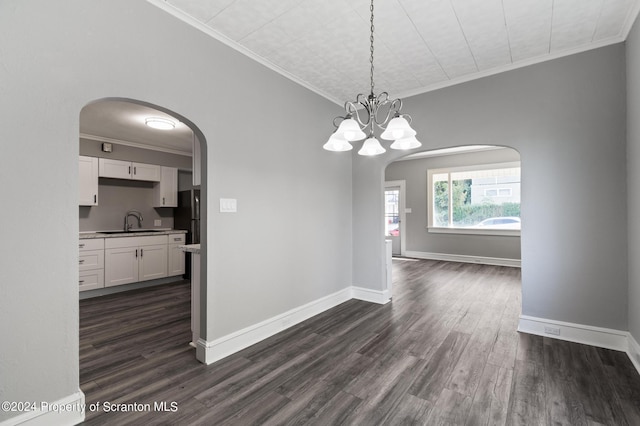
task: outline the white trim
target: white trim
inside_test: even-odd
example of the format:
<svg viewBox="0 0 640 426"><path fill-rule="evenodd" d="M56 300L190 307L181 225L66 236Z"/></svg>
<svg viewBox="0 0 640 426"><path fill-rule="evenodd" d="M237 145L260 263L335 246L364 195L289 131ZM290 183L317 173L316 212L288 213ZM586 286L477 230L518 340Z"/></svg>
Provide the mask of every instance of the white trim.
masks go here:
<svg viewBox="0 0 640 426"><path fill-rule="evenodd" d="M624 42L637 17L640 6L637 2L627 17L624 25L618 36L574 48L548 54L512 63L482 71L439 82L426 86L397 93L394 97L405 98L418 95L451 86L521 68L596 49L610 45ZM235 41L207 26L164 0L146 0L150 3L228 46L274 71L295 82L340 106L344 105L344 100L340 100L299 78L246 48Z"/></svg>
<svg viewBox="0 0 640 426"><path fill-rule="evenodd" d="M398 159L393 160L394 162L401 161L421 159L432 157L448 156L451 155L485 151L493 150L510 149L504 146L486 145L465 145L455 147L438 149L414 153Z"/></svg>
<svg viewBox="0 0 640 426"><path fill-rule="evenodd" d="M391 295L389 290L375 290L354 286L351 287L352 293L352 298L364 301L369 302L380 304L385 304L390 301Z"/></svg>
<svg viewBox="0 0 640 426"><path fill-rule="evenodd" d="M493 229L471 228L427 227L427 231L430 233L453 234L480 235L502 236L521 237L521 230L513 229L514 230L504 229Z"/></svg>
<svg viewBox="0 0 640 426"><path fill-rule="evenodd" d="M615 37L563 51L552 53L537 57L528 59L478 72L435 83L428 86L400 92L393 96L403 99L471 81L514 70L576 54L581 53L615 44L624 42L628 33L628 29L624 36ZM629 26L629 30L635 20L636 12Z"/></svg>
<svg viewBox="0 0 640 426"><path fill-rule="evenodd" d="M469 263L514 267L521 267L521 259L500 258L479 256L439 253L412 251L406 251L406 257L431 260L436 260Z"/></svg>
<svg viewBox="0 0 640 426"><path fill-rule="evenodd" d="M94 140L95 141L113 143L121 145L134 147L144 149L162 152L179 155L191 157L194 155L190 152L184 151L168 148L147 144L135 142L128 141L112 138L88 134L84 133L79 134L80 139Z"/></svg>
<svg viewBox="0 0 640 426"><path fill-rule="evenodd" d="M276 334L290 327L325 311L351 299L352 295L351 286L337 292L288 311L248 327L211 341L199 339L197 345L198 359L206 364L210 364L250 346Z"/></svg>
<svg viewBox="0 0 640 426"><path fill-rule="evenodd" d="M517 331L571 342L625 352L638 372L640 374L640 346L633 336L629 332L586 325L553 320L523 315L521 315Z"/></svg>
<svg viewBox="0 0 640 426"><path fill-rule="evenodd" d="M631 333L628 333L628 346L627 353L631 361L634 365L639 374L640 372L640 346Z"/></svg>
<svg viewBox="0 0 640 426"><path fill-rule="evenodd" d="M390 301L391 295L389 290L378 291L359 287L352 286L281 314L212 341L207 341L201 338L196 342L196 358L206 364L211 364L263 340L351 299L356 299L379 304L385 304Z"/></svg>
<svg viewBox="0 0 640 426"><path fill-rule="evenodd" d="M399 228L400 234L399 233L400 242L400 256L404 256L406 249L406 237L405 239L406 231L406 180L395 180L393 181L386 181L385 184L384 190L396 188L400 188L400 197L398 209L399 210L400 230Z"/></svg>
<svg viewBox="0 0 640 426"><path fill-rule="evenodd" d="M541 318L524 315L521 315L518 327L518 331L567 341L626 352L628 349L628 333L624 331L572 323ZM560 334L554 334L544 330L550 328L555 329Z"/></svg>
<svg viewBox="0 0 640 426"><path fill-rule="evenodd" d="M338 105L343 106L344 100L338 100L328 93L323 91L257 54L219 32L206 25L164 0L146 0L150 3L197 29L212 37L220 42L268 68L277 73Z"/></svg>
<svg viewBox="0 0 640 426"><path fill-rule="evenodd" d="M53 402L35 402L36 406L36 411L28 411L0 422L0 426L19 425L39 426L58 425L72 425L80 423L85 420L85 395L80 389L75 393ZM42 410L47 409L47 411Z"/></svg>

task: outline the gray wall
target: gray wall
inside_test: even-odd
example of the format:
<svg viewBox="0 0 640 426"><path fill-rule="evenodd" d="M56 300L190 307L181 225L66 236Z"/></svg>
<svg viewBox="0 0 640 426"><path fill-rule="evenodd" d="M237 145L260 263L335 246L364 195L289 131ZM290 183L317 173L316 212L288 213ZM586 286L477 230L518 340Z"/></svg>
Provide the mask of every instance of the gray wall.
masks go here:
<svg viewBox="0 0 640 426"><path fill-rule="evenodd" d="M79 113L86 103L109 96L136 99L174 111L195 123L206 140L207 194L213 207L207 210L207 274L206 293L209 307L206 339L211 340L335 292L351 285L351 161L349 156L333 155L320 149L340 108L225 46L144 1L69 0L61 3L0 1L0 112L5 119L0 129L0 200L12 207L0 210L4 241L0 253L4 260L0 298L0 379L0 401L56 401L78 391L78 308L77 275ZM238 214L220 214L215 207L219 197L238 198ZM0 422L16 414L0 412Z"/></svg>
<svg viewBox="0 0 640 426"><path fill-rule="evenodd" d="M640 198L637 193L637 188L640 188L640 54L640 25L637 20L626 42L627 63L627 157L628 195L628 236L629 276L628 308L629 314L629 331L636 341L640 343L640 265L637 261L640 257L640 212Z"/></svg>
<svg viewBox="0 0 640 426"><path fill-rule="evenodd" d="M413 251L460 255L478 256L511 259L520 259L520 237L512 236L496 236L431 233L427 232L428 220L427 209L428 205L427 192L427 170L432 169L470 165L519 161L521 156L512 148L479 152L423 158L411 160L397 161L388 165L385 172L385 181L406 180L406 207L411 208L412 212L406 214L406 224L405 242L407 251Z"/></svg>
<svg viewBox="0 0 640 426"><path fill-rule="evenodd" d="M522 314L531 316L622 330L627 330L627 268L625 138L625 52L623 43L512 71L413 97L404 100L404 111L411 114L424 150L472 144L489 144L515 148L521 155L523 190L521 247L522 265ZM389 152L381 157L360 158L354 153L354 283L376 289L383 289L383 280L379 274L383 270L382 189L385 165L404 154Z"/></svg>
<svg viewBox="0 0 640 426"><path fill-rule="evenodd" d="M98 206L79 206L79 231L116 230L124 227L124 216L128 210L136 209L143 214L143 228L153 228L155 219L161 220L161 228L173 228L173 208L154 208L154 186L152 182L132 181L117 179L99 178L99 201ZM113 153L102 152L101 147L102 142L81 138L79 148L80 155L138 162L185 169L192 169L192 157L112 143ZM179 177L183 174L191 176L190 172L184 171L179 171Z"/></svg>
<svg viewBox="0 0 640 426"><path fill-rule="evenodd" d="M118 230L124 228L124 218L127 211L132 210L139 210L143 217L142 228L173 228L173 208L164 207L160 208L153 207L154 201L154 182L130 181L119 179L99 178L99 201L98 206L79 206L79 231ZM131 218L134 228L138 227L138 222ZM161 220L161 225L157 226L153 225L155 220Z"/></svg>

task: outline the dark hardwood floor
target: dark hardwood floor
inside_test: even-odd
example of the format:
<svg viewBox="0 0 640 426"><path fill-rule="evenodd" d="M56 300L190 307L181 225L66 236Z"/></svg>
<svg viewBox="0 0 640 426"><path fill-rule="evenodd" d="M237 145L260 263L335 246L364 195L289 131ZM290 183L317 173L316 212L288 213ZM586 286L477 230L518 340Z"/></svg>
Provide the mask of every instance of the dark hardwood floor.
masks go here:
<svg viewBox="0 0 640 426"><path fill-rule="evenodd" d="M253 424L440 425L640 425L640 376L624 353L550 339L516 332L521 299L520 270L515 268L419 260L394 260L394 302L382 306L353 299L208 367L197 362L190 341L190 298L188 282L80 301L80 382L89 406L100 403L99 409L87 412L87 425L249 425ZM166 403L165 412L153 403Z"/></svg>

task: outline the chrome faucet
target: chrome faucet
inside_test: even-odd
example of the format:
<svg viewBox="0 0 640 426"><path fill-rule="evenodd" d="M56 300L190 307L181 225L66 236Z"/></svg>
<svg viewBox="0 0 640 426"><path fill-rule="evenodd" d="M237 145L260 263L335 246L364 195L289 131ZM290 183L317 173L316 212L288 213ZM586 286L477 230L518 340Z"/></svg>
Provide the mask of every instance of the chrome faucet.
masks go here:
<svg viewBox="0 0 640 426"><path fill-rule="evenodd" d="M141 228L143 219L142 215L139 211L135 210L131 210L126 213L124 225L124 231L128 233L131 229L133 225L129 223L129 216L133 216L138 220L138 224L139 228Z"/></svg>

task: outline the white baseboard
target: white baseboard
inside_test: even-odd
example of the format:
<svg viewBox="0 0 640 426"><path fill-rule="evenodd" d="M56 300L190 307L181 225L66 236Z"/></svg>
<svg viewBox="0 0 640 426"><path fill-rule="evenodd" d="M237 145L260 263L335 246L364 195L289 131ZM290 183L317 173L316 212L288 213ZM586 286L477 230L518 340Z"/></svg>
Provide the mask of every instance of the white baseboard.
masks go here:
<svg viewBox="0 0 640 426"><path fill-rule="evenodd" d="M352 294L352 298L369 302L380 304L385 304L389 302L391 296L388 290L381 291L368 289L360 287L352 286L351 288Z"/></svg>
<svg viewBox="0 0 640 426"><path fill-rule="evenodd" d="M455 254L438 253L414 251L406 251L403 256L414 258L432 260L450 261L454 262L471 263L491 265L514 267L521 267L521 260L519 259L499 258L480 256L461 255Z"/></svg>
<svg viewBox="0 0 640 426"><path fill-rule="evenodd" d="M547 319L521 315L517 331L542 336L609 349L621 351L627 354L639 374L640 372L640 346L634 338L629 332L585 325L552 320Z"/></svg>
<svg viewBox="0 0 640 426"><path fill-rule="evenodd" d="M521 315L518 327L518 331L536 335L548 337L578 343L609 349L617 350L626 352L628 348L628 333L624 331L597 327L528 316ZM553 334L555 330L560 334Z"/></svg>
<svg viewBox="0 0 640 426"><path fill-rule="evenodd" d="M74 425L82 422L85 418L85 397L83 392L78 389L78 392L53 402L35 402L36 406L34 411L28 411L15 417L0 422L0 426L19 425L38 426L61 425Z"/></svg>
<svg viewBox="0 0 640 426"><path fill-rule="evenodd" d="M629 332L628 337L628 349L627 353L629 357L634 365L639 374L640 372L640 346L633 336Z"/></svg>
<svg viewBox="0 0 640 426"><path fill-rule="evenodd" d="M352 287L347 287L345 289L268 319L256 324L212 341L207 341L199 339L196 346L197 358L206 364L210 364L274 335L290 327L340 304L352 299Z"/></svg>

